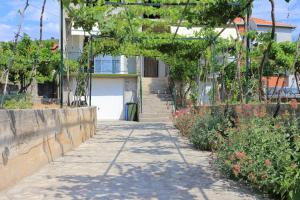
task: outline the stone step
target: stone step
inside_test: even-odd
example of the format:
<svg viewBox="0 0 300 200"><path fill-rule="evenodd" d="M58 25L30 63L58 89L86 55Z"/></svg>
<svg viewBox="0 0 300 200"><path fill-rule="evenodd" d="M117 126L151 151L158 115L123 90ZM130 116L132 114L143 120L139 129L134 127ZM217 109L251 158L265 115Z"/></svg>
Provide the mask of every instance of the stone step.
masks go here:
<svg viewBox="0 0 300 200"><path fill-rule="evenodd" d="M154 105L152 104L159 105L169 105L174 103L171 101L167 101L153 100L143 100L143 105Z"/></svg>
<svg viewBox="0 0 300 200"><path fill-rule="evenodd" d="M161 117L157 118L140 118L139 122L171 122L171 118L167 117Z"/></svg>
<svg viewBox="0 0 300 200"><path fill-rule="evenodd" d="M152 91L142 88L142 91L144 95L148 95L163 94L170 94L169 90L168 89L162 90Z"/></svg>
<svg viewBox="0 0 300 200"><path fill-rule="evenodd" d="M158 97L148 96L144 96L143 95L142 100L146 102L147 101L161 102L172 101L173 101L172 97L167 96L163 97Z"/></svg>
<svg viewBox="0 0 300 200"><path fill-rule="evenodd" d="M174 106L170 105L169 106L167 105L161 106L163 105L157 106L159 105L153 106L145 105L141 108L143 109L142 111L146 113L149 112L151 113L156 112L160 113L165 112L167 112Z"/></svg>
<svg viewBox="0 0 300 200"><path fill-rule="evenodd" d="M169 113L164 113L150 112L152 113L148 112L144 112L139 114L140 118L156 118L167 117L171 117L171 114Z"/></svg>
<svg viewBox="0 0 300 200"><path fill-rule="evenodd" d="M145 99L156 100L172 100L172 97L170 96L161 96L163 97L155 96L144 96L141 98Z"/></svg>
<svg viewBox="0 0 300 200"><path fill-rule="evenodd" d="M150 102L143 102L143 108L158 109L158 110L170 107L174 106L173 105L173 103L171 102L165 102L161 103L160 101L160 103Z"/></svg>
<svg viewBox="0 0 300 200"><path fill-rule="evenodd" d="M139 121L142 122L170 122L171 120L172 115L171 115L173 107L172 97L169 90L168 85L167 79L157 80L159 79L145 79L144 81L143 79L143 84L142 91L143 89L142 100L143 104L142 102L143 107L142 110L143 112L139 114Z"/></svg>
<svg viewBox="0 0 300 200"><path fill-rule="evenodd" d="M162 110L156 109L158 110L150 109L143 109L142 113L139 114L163 114L170 115L171 111L172 110L167 108L165 109L160 109Z"/></svg>

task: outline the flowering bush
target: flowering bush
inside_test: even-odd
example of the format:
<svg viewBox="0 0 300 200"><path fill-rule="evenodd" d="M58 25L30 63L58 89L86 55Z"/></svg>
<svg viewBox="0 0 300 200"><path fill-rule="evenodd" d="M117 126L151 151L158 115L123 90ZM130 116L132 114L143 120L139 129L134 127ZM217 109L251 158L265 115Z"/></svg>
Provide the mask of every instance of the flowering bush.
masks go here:
<svg viewBox="0 0 300 200"><path fill-rule="evenodd" d="M290 105L293 110L297 110L298 108L298 103L296 99L292 99L290 103Z"/></svg>
<svg viewBox="0 0 300 200"><path fill-rule="evenodd" d="M188 135L192 126L194 123L196 118L196 114L193 110L192 108L184 108L186 109L181 109L176 111L173 115L174 123L176 128L179 129L181 134L184 135Z"/></svg>
<svg viewBox="0 0 300 200"><path fill-rule="evenodd" d="M281 197L281 199L300 199L300 184L300 167L299 152L294 149L295 143L291 143L287 138L287 133L292 132L297 130L285 125L284 119L274 119L270 117L260 118L255 117L251 121L241 122L240 128L228 130L228 137L218 150L217 157L217 162L224 173L237 179L242 179L253 184L253 185L262 190Z"/></svg>
<svg viewBox="0 0 300 200"><path fill-rule="evenodd" d="M193 126L191 127L189 136L190 140L197 149L204 150L213 150L218 148L218 143L223 140L221 139L225 136L224 134L227 127L231 126L231 123L221 110L216 109L211 112L212 113L207 112L205 115L197 117Z"/></svg>
<svg viewBox="0 0 300 200"><path fill-rule="evenodd" d="M244 180L259 189L269 193L280 199L300 200L300 120L296 114L298 107L298 101L292 100L289 105L293 112L291 114L287 111L277 118L269 116L264 105L254 107L251 105L239 105L231 110L225 107L224 111L216 107L204 108L200 111L196 112L190 109L180 110L174 116L177 128L185 135L187 135L195 147L201 150L216 150L217 158L216 162L222 172L231 177L238 180Z"/></svg>

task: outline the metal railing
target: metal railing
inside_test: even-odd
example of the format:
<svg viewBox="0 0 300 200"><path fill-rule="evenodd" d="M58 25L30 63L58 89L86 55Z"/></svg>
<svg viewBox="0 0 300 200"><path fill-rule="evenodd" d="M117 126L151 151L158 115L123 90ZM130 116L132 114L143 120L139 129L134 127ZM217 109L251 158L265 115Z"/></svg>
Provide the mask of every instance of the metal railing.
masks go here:
<svg viewBox="0 0 300 200"><path fill-rule="evenodd" d="M266 96L270 99L275 99L279 97L279 98L296 99L300 99L300 94L297 88L291 88L286 87L282 88L268 88L265 93L266 93Z"/></svg>
<svg viewBox="0 0 300 200"><path fill-rule="evenodd" d="M121 69L120 60L96 60L94 64L94 73L99 73L101 74L106 73L117 74L122 72ZM127 72L128 74L128 71Z"/></svg>

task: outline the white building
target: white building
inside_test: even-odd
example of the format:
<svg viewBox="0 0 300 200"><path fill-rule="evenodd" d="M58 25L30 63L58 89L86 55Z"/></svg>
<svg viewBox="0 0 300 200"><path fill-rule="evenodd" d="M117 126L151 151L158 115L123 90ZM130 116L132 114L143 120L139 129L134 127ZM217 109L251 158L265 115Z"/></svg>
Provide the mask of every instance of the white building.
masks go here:
<svg viewBox="0 0 300 200"><path fill-rule="evenodd" d="M98 112L98 119L105 120L122 120L125 116L125 104L130 102L139 103L139 99L142 98L141 93L146 94L152 91L163 90L167 90L168 85L168 81L167 77L168 73L168 67L161 61L146 57L127 57L123 55L118 56L102 55L98 55L94 57L94 72L92 75L92 84L91 101L92 105L97 106ZM88 40L89 34L79 28L75 29L70 21L65 16L65 55L67 58L76 60L80 57L83 51L84 43ZM71 88L74 92L76 85L74 79L73 79ZM93 28L92 34L97 35L98 31L97 28ZM66 95L63 99L67 99ZM67 90L66 85L64 90Z"/></svg>
<svg viewBox="0 0 300 200"><path fill-rule="evenodd" d="M276 25L275 30L275 38L277 42L293 41L292 40L292 33L295 29L296 27L290 24L280 22L276 22L275 25ZM252 17L249 22L252 30L254 30L258 32L259 33L264 33L271 32L272 28L272 21L262 19L254 17ZM242 18L236 18L235 21L236 25L237 24L240 31L240 32L244 32L244 25L245 23Z"/></svg>
<svg viewBox="0 0 300 200"><path fill-rule="evenodd" d="M103 55L99 55L94 58L94 72L92 78L92 105L97 106L98 110L98 119L115 120L124 119L125 114L124 112L126 103L131 102L139 103L143 95L153 91L158 92L166 92L168 89L168 66L161 61L145 57L126 57L122 55L118 56ZM66 57L73 59L78 59L83 51L84 42L88 40L89 34L85 33L82 29L75 29L70 21L65 16L65 43ZM291 41L291 33L295 27L281 23L276 23L276 37L277 41ZM253 18L253 23L259 32L265 32L270 31L271 27L269 21ZM177 34L182 36L193 37L195 33L200 31L202 27L194 27L190 29L183 27L179 27ZM208 92L212 86L211 81L205 84L201 84L200 94L204 92L203 103L209 103ZM234 26L230 26L220 36L227 39L231 38L236 39L238 35ZM243 31L243 21L240 19L235 19L240 31ZM169 31L174 34L177 27L172 26ZM91 34L98 34L98 29L94 28ZM223 28L217 28L216 32L221 30Z"/></svg>

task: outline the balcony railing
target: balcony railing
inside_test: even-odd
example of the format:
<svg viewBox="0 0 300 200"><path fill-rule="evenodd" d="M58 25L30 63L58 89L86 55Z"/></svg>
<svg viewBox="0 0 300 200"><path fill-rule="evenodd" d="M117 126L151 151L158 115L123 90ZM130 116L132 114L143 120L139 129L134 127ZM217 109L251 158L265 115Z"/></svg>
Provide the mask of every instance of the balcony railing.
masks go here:
<svg viewBox="0 0 300 200"><path fill-rule="evenodd" d="M94 64L94 73L99 74L116 74L121 73L121 71L120 60L96 60Z"/></svg>

